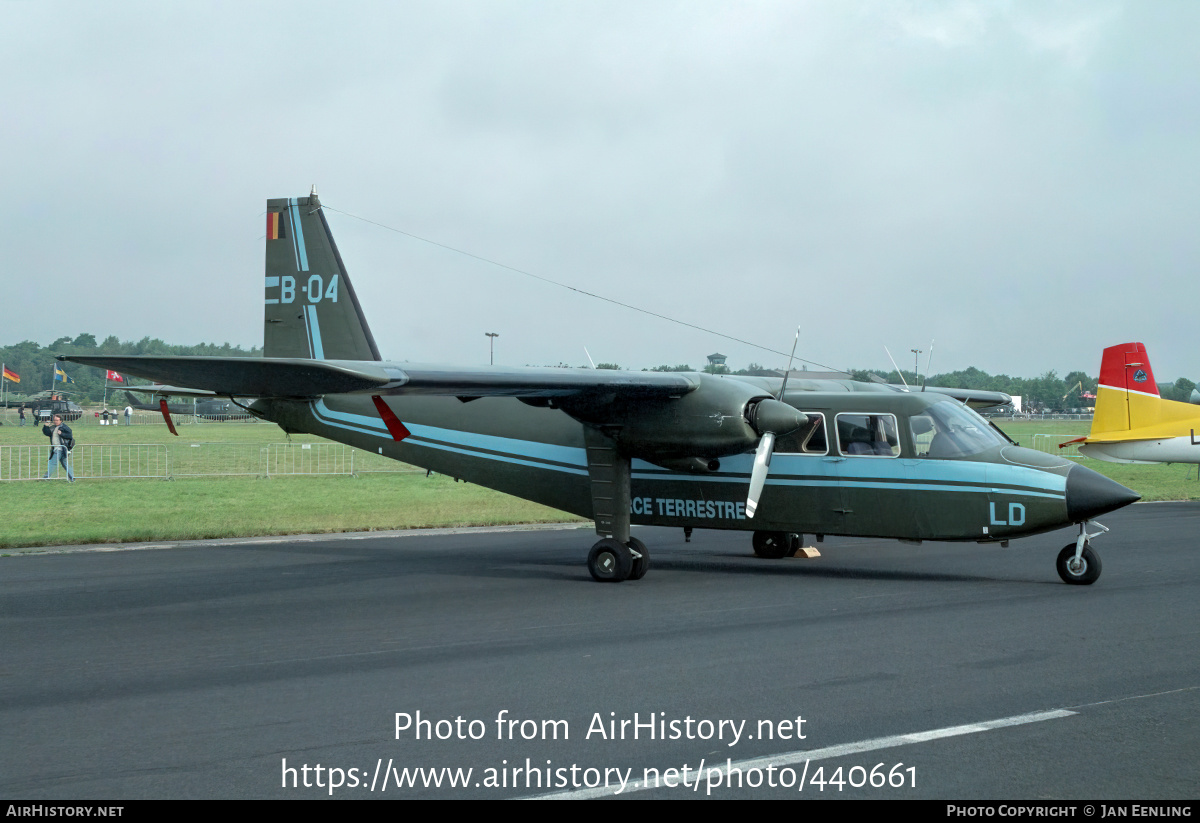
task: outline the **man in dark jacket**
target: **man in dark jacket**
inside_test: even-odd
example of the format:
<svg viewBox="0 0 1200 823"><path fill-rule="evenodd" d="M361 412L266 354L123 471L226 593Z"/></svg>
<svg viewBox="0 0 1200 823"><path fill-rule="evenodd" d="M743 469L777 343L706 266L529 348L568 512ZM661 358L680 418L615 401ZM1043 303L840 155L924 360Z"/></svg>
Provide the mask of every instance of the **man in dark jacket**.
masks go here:
<svg viewBox="0 0 1200 823"><path fill-rule="evenodd" d="M48 424L43 427L43 433L51 439L51 449L46 474L42 479L49 480L51 469L57 474L56 458L67 472L68 481L74 482L73 474L69 464L69 455L74 446L74 439L71 429L63 423L60 415L53 415L53 426Z"/></svg>

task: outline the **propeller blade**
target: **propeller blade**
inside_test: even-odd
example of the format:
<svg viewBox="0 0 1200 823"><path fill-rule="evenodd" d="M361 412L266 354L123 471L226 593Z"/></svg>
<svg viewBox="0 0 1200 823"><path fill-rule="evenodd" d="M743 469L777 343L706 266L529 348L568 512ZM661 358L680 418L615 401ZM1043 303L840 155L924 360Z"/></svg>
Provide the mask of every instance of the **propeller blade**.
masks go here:
<svg viewBox="0 0 1200 823"><path fill-rule="evenodd" d="M762 437L757 448L752 473L749 492L746 505L746 518L753 518L758 505L758 501L765 483L768 472L776 434L767 431Z"/></svg>

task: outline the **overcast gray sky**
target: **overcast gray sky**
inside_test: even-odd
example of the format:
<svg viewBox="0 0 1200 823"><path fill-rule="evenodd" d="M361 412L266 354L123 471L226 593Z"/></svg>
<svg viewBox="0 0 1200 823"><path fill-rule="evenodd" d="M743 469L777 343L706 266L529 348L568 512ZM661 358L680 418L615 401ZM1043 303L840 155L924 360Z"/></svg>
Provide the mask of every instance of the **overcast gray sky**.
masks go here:
<svg viewBox="0 0 1200 823"><path fill-rule="evenodd" d="M904 366L935 338L933 372L968 367L1031 377L1047 369L1098 371L1101 348L1135 339L1147 343L1159 379L1199 378L1196 262L1200 248L1200 2L621 2L101 3L0 0L0 155L3 159L1 344L66 335L261 344L264 200L306 194L313 183L326 206L786 352L798 323L802 356L838 367L880 367L886 344ZM686 362L699 367L710 352L726 352L732 365L783 365L776 355L629 312L329 211L329 221L385 358L486 363L488 331L498 332L497 362L520 365L611 361L633 368Z"/></svg>

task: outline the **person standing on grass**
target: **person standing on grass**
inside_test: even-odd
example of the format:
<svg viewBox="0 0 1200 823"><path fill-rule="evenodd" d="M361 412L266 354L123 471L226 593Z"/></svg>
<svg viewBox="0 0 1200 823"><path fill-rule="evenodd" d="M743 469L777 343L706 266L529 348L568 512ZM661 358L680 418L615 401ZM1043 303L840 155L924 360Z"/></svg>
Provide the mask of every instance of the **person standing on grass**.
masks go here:
<svg viewBox="0 0 1200 823"><path fill-rule="evenodd" d="M19 415L19 426L25 426L26 423L25 408L23 404L21 404L18 409Z"/></svg>
<svg viewBox="0 0 1200 823"><path fill-rule="evenodd" d="M71 429L63 423L60 415L54 415L53 420L54 426L48 424L43 427L43 434L51 438L51 449L46 474L42 479L49 481L51 469L57 474L56 458L66 471L69 482L74 482L73 474L69 464L69 455L74 446L74 439Z"/></svg>

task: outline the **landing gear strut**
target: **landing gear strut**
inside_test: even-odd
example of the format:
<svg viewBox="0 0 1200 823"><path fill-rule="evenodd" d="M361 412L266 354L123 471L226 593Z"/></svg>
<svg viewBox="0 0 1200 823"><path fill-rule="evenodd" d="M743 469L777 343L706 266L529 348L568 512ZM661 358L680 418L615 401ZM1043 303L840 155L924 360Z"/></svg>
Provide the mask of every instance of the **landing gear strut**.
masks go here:
<svg viewBox="0 0 1200 823"><path fill-rule="evenodd" d="M628 544L629 548L634 556L631 571L628 580L640 580L647 573L650 563L650 558L648 549L644 543L638 538L630 537Z"/></svg>
<svg viewBox="0 0 1200 823"><path fill-rule="evenodd" d="M630 536L631 493L630 488L630 457L620 454L613 440L598 429L585 427L584 432L594 519L597 533L601 538L590 550L588 558L588 569L593 578L600 582L618 582L641 579L648 572L650 560L648 549L642 541Z"/></svg>
<svg viewBox="0 0 1200 823"><path fill-rule="evenodd" d="M1102 530L1088 535L1086 530L1087 522L1079 523L1080 533L1076 541L1065 546L1057 556L1056 567L1060 578L1068 584L1089 585L1095 582L1101 574L1102 566L1099 556L1090 546L1090 539L1105 533L1109 529L1098 523L1093 524Z"/></svg>

